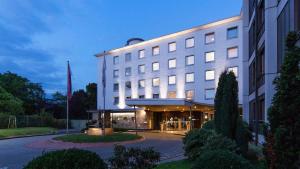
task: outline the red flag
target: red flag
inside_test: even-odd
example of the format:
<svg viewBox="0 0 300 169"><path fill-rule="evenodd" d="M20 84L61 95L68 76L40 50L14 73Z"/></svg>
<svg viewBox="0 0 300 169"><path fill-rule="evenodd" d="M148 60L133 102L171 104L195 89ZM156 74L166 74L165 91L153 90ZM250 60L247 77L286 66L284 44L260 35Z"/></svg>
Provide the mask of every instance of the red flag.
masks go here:
<svg viewBox="0 0 300 169"><path fill-rule="evenodd" d="M71 72L70 68L69 61L68 62L67 68L68 66L67 71L67 95L68 101L70 101L72 96L72 85L71 76Z"/></svg>

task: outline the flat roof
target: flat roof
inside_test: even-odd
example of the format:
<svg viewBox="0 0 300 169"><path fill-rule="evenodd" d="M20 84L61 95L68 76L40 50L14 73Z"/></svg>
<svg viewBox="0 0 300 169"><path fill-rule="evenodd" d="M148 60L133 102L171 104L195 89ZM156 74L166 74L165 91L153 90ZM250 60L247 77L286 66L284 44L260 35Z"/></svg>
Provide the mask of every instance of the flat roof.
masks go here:
<svg viewBox="0 0 300 169"><path fill-rule="evenodd" d="M169 34L165 35L155 38L131 45L113 49L99 53L94 56L99 57L106 55L107 55L124 50L125 50L137 47L162 40L190 33L200 30L207 29L216 26L232 22L240 20L242 18L241 15L236 15L238 16L235 16L223 19L198 26L188 29L174 33Z"/></svg>

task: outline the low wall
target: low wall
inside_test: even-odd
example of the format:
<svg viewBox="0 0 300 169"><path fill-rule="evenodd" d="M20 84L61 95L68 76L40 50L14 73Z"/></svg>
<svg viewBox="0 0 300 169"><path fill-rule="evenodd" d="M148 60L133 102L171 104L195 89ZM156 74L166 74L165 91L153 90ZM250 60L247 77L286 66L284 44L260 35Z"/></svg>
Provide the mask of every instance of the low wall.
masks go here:
<svg viewBox="0 0 300 169"><path fill-rule="evenodd" d="M86 126L87 120L70 120L72 128L78 130L82 130L82 129L86 128Z"/></svg>

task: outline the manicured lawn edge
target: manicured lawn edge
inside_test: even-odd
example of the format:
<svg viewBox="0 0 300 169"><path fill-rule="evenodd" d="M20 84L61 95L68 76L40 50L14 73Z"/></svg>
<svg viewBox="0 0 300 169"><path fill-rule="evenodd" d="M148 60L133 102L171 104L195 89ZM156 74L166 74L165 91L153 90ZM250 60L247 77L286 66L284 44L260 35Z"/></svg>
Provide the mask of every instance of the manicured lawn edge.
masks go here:
<svg viewBox="0 0 300 169"><path fill-rule="evenodd" d="M35 134L34 133L30 134L26 134L22 135L23 134L18 135L6 136L1 135L1 130L4 131L2 130L6 130L6 131L10 129L0 129L0 140L4 140L11 139L20 138L31 137L40 136L53 135L57 134L57 129L49 127L46 128L50 128L48 129L53 131L49 131L42 133L44 132L39 132ZM40 127L28 127L27 129L38 128ZM25 129L27 128L16 128L19 129ZM46 127L41 127L44 128Z"/></svg>
<svg viewBox="0 0 300 169"><path fill-rule="evenodd" d="M153 169L191 169L191 163L186 159L182 160L175 161L164 163L158 164L158 166Z"/></svg>

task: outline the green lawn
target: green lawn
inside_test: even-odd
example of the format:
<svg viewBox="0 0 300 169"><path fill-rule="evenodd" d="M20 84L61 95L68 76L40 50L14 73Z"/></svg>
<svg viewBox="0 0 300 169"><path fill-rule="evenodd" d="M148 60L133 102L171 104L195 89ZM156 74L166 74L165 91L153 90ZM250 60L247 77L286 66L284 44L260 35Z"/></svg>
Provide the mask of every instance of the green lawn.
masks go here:
<svg viewBox="0 0 300 169"><path fill-rule="evenodd" d="M141 136L133 134L125 133L113 133L115 134L104 136L92 136L84 134L73 134L61 136L54 138L56 140L60 140L65 142L82 143L87 143L106 142L116 142L125 141L134 140L142 138Z"/></svg>
<svg viewBox="0 0 300 169"><path fill-rule="evenodd" d="M191 169L191 163L189 161L185 160L178 160L180 161L175 161L167 163L160 164L154 169Z"/></svg>
<svg viewBox="0 0 300 169"><path fill-rule="evenodd" d="M44 134L48 134L52 133L56 131L56 129L48 127L29 127L27 128L22 128L4 129L0 129L0 139L2 138L6 138L18 136L36 135Z"/></svg>

